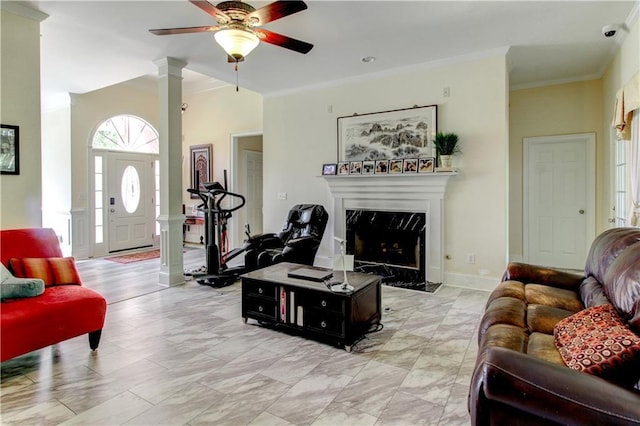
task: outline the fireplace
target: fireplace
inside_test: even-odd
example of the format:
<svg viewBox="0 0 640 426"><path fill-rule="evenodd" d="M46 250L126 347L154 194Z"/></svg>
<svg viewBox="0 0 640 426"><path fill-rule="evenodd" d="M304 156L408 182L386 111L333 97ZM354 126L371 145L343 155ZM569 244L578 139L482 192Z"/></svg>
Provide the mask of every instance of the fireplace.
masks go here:
<svg viewBox="0 0 640 426"><path fill-rule="evenodd" d="M421 241L424 246L424 253L420 255L416 266L397 267L396 271L410 271L413 275L416 268L422 273L421 281L429 283L442 283L444 276L444 197L449 179L458 174L455 172L384 175L341 175L323 176L328 185L332 200L328 227L333 229L333 236L347 240L347 211L368 211L418 213L424 216L424 236ZM335 242L333 249L334 254L340 254L340 246Z"/></svg>
<svg viewBox="0 0 640 426"><path fill-rule="evenodd" d="M354 256L356 270L375 273L382 276L385 284L419 289L423 290L426 285L425 276L426 254L425 246L426 228L426 213L367 210L346 210L345 216L346 222L346 253Z"/></svg>

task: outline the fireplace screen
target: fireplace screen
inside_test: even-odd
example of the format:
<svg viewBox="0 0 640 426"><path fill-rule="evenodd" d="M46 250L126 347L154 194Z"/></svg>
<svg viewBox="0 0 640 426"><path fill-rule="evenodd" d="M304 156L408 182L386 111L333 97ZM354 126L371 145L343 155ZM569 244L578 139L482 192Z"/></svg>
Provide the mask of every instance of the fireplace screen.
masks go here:
<svg viewBox="0 0 640 426"><path fill-rule="evenodd" d="M419 237L414 233L403 231L390 231L385 229L381 229L373 232L365 231L355 231L354 256L357 261L394 265L420 269Z"/></svg>
<svg viewBox="0 0 640 426"><path fill-rule="evenodd" d="M346 250L347 254L353 254L356 262L378 264L424 271L425 257L425 213L397 212L386 212L362 210L346 210Z"/></svg>

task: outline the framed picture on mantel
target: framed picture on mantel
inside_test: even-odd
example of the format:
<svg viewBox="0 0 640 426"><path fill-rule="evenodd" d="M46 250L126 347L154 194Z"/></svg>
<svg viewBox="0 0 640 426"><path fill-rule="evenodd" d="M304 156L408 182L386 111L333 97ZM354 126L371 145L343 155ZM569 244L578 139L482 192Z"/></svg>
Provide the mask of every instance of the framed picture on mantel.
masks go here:
<svg viewBox="0 0 640 426"><path fill-rule="evenodd" d="M323 167L322 171L322 175L336 175L337 169L337 164L324 164Z"/></svg>
<svg viewBox="0 0 640 426"><path fill-rule="evenodd" d="M428 157L435 156L435 148L433 141L437 131L437 105L417 106L410 108L373 113L359 114L337 118L338 136L338 161L373 161L387 159L398 159Z"/></svg>
<svg viewBox="0 0 640 426"><path fill-rule="evenodd" d="M339 162L338 165L338 169L337 174L340 175L349 175L350 173L350 163L348 162Z"/></svg>

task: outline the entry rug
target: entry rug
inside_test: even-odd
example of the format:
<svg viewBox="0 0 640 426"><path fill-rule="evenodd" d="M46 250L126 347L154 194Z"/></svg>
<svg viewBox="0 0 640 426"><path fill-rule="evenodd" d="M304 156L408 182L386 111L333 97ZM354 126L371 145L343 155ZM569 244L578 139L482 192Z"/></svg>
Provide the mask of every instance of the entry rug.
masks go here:
<svg viewBox="0 0 640 426"><path fill-rule="evenodd" d="M146 260L155 259L160 257L160 249L155 249L147 251L128 254L117 256L106 257L103 259L123 264L126 264Z"/></svg>

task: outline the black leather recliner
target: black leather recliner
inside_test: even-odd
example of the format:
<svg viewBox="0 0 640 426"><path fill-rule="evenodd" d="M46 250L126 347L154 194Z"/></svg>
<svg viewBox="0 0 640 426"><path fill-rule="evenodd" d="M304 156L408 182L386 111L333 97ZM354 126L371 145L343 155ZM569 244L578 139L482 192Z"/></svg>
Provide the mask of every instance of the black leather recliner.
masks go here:
<svg viewBox="0 0 640 426"><path fill-rule="evenodd" d="M325 230L328 219L328 214L322 205L310 204L300 204L292 207L281 232L254 236L250 240L252 247L245 253L245 270L250 271L281 262L289 262L309 265L313 265L314 260Z"/></svg>

